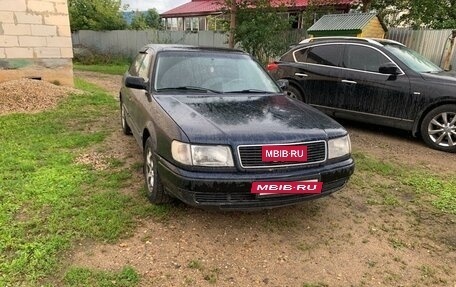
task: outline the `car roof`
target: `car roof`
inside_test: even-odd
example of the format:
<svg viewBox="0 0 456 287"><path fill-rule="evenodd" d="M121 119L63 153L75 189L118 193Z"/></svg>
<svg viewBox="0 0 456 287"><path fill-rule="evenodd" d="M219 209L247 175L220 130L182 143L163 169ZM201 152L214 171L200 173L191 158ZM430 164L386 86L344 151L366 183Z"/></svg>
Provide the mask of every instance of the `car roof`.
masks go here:
<svg viewBox="0 0 456 287"><path fill-rule="evenodd" d="M150 49L154 50L155 52L168 51L190 51L211 52L234 53L239 53L246 54L245 52L237 49L224 48L216 47L194 46L190 45L172 44L149 44L145 46L138 52L145 52Z"/></svg>
<svg viewBox="0 0 456 287"><path fill-rule="evenodd" d="M360 42L369 43L373 45L382 46L386 44L393 44L402 46L406 46L405 45L399 42L393 40L376 38L351 37L337 36L330 36L328 37L320 37L310 38L303 40L299 43L299 45L312 43L318 42L331 43L339 43L356 42Z"/></svg>

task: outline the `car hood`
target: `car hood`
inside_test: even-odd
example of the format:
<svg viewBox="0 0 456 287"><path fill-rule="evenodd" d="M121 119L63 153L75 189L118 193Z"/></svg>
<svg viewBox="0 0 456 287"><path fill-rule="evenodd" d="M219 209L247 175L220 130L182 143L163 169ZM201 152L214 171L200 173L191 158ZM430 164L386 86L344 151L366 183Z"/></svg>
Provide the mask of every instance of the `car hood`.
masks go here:
<svg viewBox="0 0 456 287"><path fill-rule="evenodd" d="M456 85L456 71L441 71L443 72L435 73L423 73L421 74L424 80L435 82L438 83L443 83L451 85Z"/></svg>
<svg viewBox="0 0 456 287"><path fill-rule="evenodd" d="M191 142L195 143L244 144L279 143L311 141L337 137L348 133L342 126L330 118L304 103L290 99L281 94L275 95L195 95L155 95L156 100L175 122L180 126Z"/></svg>

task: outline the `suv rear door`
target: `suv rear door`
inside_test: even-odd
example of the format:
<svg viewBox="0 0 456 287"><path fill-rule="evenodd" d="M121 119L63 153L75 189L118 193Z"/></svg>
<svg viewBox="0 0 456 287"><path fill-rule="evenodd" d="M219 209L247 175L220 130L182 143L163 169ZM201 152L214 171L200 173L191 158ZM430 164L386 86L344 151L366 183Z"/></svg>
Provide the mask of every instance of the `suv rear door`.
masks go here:
<svg viewBox="0 0 456 287"><path fill-rule="evenodd" d="M342 58L343 52L343 45L318 44L293 51L293 57L296 64L293 64L293 68L289 73L292 78L299 83L304 93L304 101L309 104L315 105L328 106L336 105L338 101L338 90L340 83L340 69L337 68Z"/></svg>
<svg viewBox="0 0 456 287"><path fill-rule="evenodd" d="M377 48L362 44L346 44L342 65L341 76L343 104L340 108L352 111L356 114L363 113L365 117L380 118L384 120L409 119L410 117L408 109L403 108L412 105L410 94L410 84L409 79L402 71L387 55ZM379 68L386 65L393 65L397 66L401 73L398 75L384 74L380 73Z"/></svg>

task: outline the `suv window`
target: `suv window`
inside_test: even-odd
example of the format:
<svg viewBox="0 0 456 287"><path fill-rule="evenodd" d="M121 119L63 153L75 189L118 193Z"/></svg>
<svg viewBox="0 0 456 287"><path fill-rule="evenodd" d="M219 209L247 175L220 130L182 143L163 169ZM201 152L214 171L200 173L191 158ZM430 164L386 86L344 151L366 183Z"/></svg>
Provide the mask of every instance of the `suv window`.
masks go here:
<svg viewBox="0 0 456 287"><path fill-rule="evenodd" d="M305 48L305 49L298 50L294 52L294 55L296 62L302 62L302 63L306 62L307 54L307 53L309 49Z"/></svg>
<svg viewBox="0 0 456 287"><path fill-rule="evenodd" d="M372 48L366 46L356 45L347 45L345 51L345 55L343 65L343 67L353 69L364 71L375 72L379 73L379 68L384 65L388 63L392 63L388 58L378 51Z"/></svg>
<svg viewBox="0 0 456 287"><path fill-rule="evenodd" d="M343 46L341 45L319 45L321 46L316 46L308 48L306 54L306 58L305 62L310 63L323 65L334 66L338 66L340 60L342 56Z"/></svg>

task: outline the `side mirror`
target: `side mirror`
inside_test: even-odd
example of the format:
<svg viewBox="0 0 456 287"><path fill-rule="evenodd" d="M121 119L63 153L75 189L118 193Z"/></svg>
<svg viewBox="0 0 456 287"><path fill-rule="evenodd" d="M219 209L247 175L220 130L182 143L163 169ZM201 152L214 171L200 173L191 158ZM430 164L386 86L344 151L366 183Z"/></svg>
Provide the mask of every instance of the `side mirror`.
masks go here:
<svg viewBox="0 0 456 287"><path fill-rule="evenodd" d="M395 64L391 63L388 63L379 67L379 73L385 74L396 75L400 74L400 70L399 69Z"/></svg>
<svg viewBox="0 0 456 287"><path fill-rule="evenodd" d="M284 79L281 79L277 80L277 83L279 87L283 90L287 90L287 89L289 86L289 81Z"/></svg>
<svg viewBox="0 0 456 287"><path fill-rule="evenodd" d="M147 90L147 84L143 78L141 77L127 76L125 79L125 86L129 88Z"/></svg>

